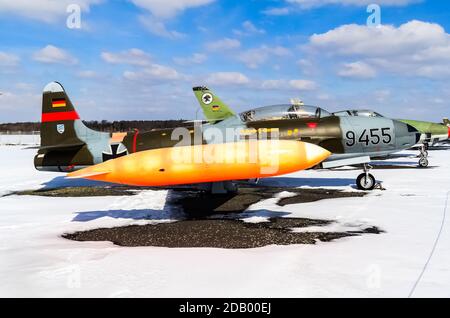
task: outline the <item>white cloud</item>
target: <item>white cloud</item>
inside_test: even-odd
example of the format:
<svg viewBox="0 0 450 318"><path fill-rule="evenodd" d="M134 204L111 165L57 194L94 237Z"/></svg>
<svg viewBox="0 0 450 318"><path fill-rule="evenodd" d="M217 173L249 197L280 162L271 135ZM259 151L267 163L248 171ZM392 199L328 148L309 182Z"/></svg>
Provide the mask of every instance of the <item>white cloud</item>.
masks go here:
<svg viewBox="0 0 450 318"><path fill-rule="evenodd" d="M294 90L311 91L317 89L318 86L316 82L310 80L298 79L284 80L286 79L272 79L268 80L265 80L260 83L259 88L266 90Z"/></svg>
<svg viewBox="0 0 450 318"><path fill-rule="evenodd" d="M133 48L128 50L116 53L108 52L101 52L101 58L106 62L112 64L126 64L140 66L147 66L151 64L151 58L148 54L141 50L136 48Z"/></svg>
<svg viewBox="0 0 450 318"><path fill-rule="evenodd" d="M288 85L287 84L285 80L275 79L276 80L272 79L273 80L264 80L261 84L261 88L263 89L267 89L272 90L276 89L276 90L284 88Z"/></svg>
<svg viewBox="0 0 450 318"><path fill-rule="evenodd" d="M239 48L241 44L240 41L239 41L235 39L225 38L220 40L213 42L208 43L205 45L208 50L213 51L219 51L230 50Z"/></svg>
<svg viewBox="0 0 450 318"><path fill-rule="evenodd" d="M265 31L266 30L257 28L252 22L247 20L248 21L243 22L242 25L242 30L235 29L234 28L233 33L239 36L246 36L258 34L265 34Z"/></svg>
<svg viewBox="0 0 450 318"><path fill-rule="evenodd" d="M59 1L51 0L35 0L31 1L27 0L0 0L0 14L4 13L9 15L11 14L46 22L54 22L59 20L68 16L66 10L69 5L74 3L79 4L83 12L90 11L90 6L98 4L103 2L103 0L57 0Z"/></svg>
<svg viewBox="0 0 450 318"><path fill-rule="evenodd" d="M18 56L0 51L0 66L16 66L19 62L20 60Z"/></svg>
<svg viewBox="0 0 450 318"><path fill-rule="evenodd" d="M131 0L135 5L151 12L153 16L164 19L173 17L187 9L192 8L203 6L211 3L216 0Z"/></svg>
<svg viewBox="0 0 450 318"><path fill-rule="evenodd" d="M153 63L149 54L137 48L134 48L116 53L108 52L102 52L101 56L104 61L111 64L124 64L134 66L138 68L138 70L128 70L123 73L123 78L130 80L145 80L149 79L162 80L175 80L184 79L183 75L173 68L159 64Z"/></svg>
<svg viewBox="0 0 450 318"><path fill-rule="evenodd" d="M265 10L262 11L262 13L266 15L277 16L282 16L287 15L292 11L287 7L281 7L279 8L269 8Z"/></svg>
<svg viewBox="0 0 450 318"><path fill-rule="evenodd" d="M99 76L96 71L90 70L84 70L77 73L77 75L78 77L87 79L94 78L95 78Z"/></svg>
<svg viewBox="0 0 450 318"><path fill-rule="evenodd" d="M391 25L381 25L378 27L371 27L364 25L344 25L322 34L315 34L309 39L312 45L319 48L333 48L335 53L343 55L361 55L373 57L390 56L397 54L404 54L408 53L418 54L427 51L432 47L438 48L442 46L448 47L450 39L449 36L441 26L436 24L418 21L414 20L404 24L397 28Z"/></svg>
<svg viewBox="0 0 450 318"><path fill-rule="evenodd" d="M138 71L125 71L123 75L125 79L132 80L145 80L149 79L158 80L177 80L182 79L185 77L179 73L174 69L170 67L162 65L157 64L153 64L149 66Z"/></svg>
<svg viewBox="0 0 450 318"><path fill-rule="evenodd" d="M323 101L328 101L332 99L332 98L329 94L323 93L317 95L317 99Z"/></svg>
<svg viewBox="0 0 450 318"><path fill-rule="evenodd" d="M294 80L290 80L289 83L290 87L294 89L306 91L315 90L317 87L317 83L313 82L315 81L300 79L292 79Z"/></svg>
<svg viewBox="0 0 450 318"><path fill-rule="evenodd" d="M348 63L344 64L342 68L338 73L339 76L343 77L359 79L367 79L376 77L377 74L375 69L366 63L359 61L358 62Z"/></svg>
<svg viewBox="0 0 450 318"><path fill-rule="evenodd" d="M274 7L265 9L260 13L270 16L283 16L288 15L294 12L299 10L312 9L325 6L332 5L350 6L365 7L371 4L375 3L381 6L395 6L399 7L421 2L425 0L376 0L378 1L370 0L285 0L288 6L280 7Z"/></svg>
<svg viewBox="0 0 450 318"><path fill-rule="evenodd" d="M42 93L36 94L37 92L20 89L17 91L5 91L1 92L0 99L0 111L2 111L2 116L0 120L2 123L11 122L16 122L20 120L24 119L28 121L37 121L40 115L40 108L35 105L40 105L42 98Z"/></svg>
<svg viewBox="0 0 450 318"><path fill-rule="evenodd" d="M139 20L146 29L153 34L162 37L174 39L182 38L186 35L182 33L174 30L168 30L164 22L158 19L157 19L150 15L143 15L139 17Z"/></svg>
<svg viewBox="0 0 450 318"><path fill-rule="evenodd" d="M351 58L363 62L374 71L382 70L393 73L415 75L430 77L450 76L450 35L438 24L423 22L414 20L397 27L390 25L382 25L378 27L370 27L363 25L344 25L322 34L315 34L311 36L308 48L312 49L315 54L324 54L346 59Z"/></svg>
<svg viewBox="0 0 450 318"><path fill-rule="evenodd" d="M241 73L237 72L216 72L218 73L213 73L208 76L207 77L205 81L210 85L243 85L251 83L247 76Z"/></svg>
<svg viewBox="0 0 450 318"><path fill-rule="evenodd" d="M15 86L17 89L27 91L32 91L34 87L34 85L30 83L22 82L18 82L20 83L16 83Z"/></svg>
<svg viewBox="0 0 450 318"><path fill-rule="evenodd" d="M376 100L380 103L382 103L386 101L391 95L391 94L390 90L385 89L383 90L378 90L374 92L374 96Z"/></svg>
<svg viewBox="0 0 450 318"><path fill-rule="evenodd" d="M173 39L181 38L185 36L185 34L174 30L170 30L166 27L165 20L172 18L181 13L187 9L203 6L213 2L216 0L129 0L135 5L149 12L149 14L139 16L139 20L147 30L156 35L162 37Z"/></svg>
<svg viewBox="0 0 450 318"><path fill-rule="evenodd" d="M286 0L287 2L292 4L297 5L301 8L311 8L329 5L334 5L357 6L366 6L375 3L381 6L404 6L415 3L421 2L423 0L376 0L378 1L370 0Z"/></svg>
<svg viewBox="0 0 450 318"><path fill-rule="evenodd" d="M273 56L280 57L286 57L292 54L290 50L286 48L281 46L271 47L264 45L260 47L247 50L241 53L237 56L238 60L244 63L248 67L253 69L258 67L262 64L266 62L269 58Z"/></svg>
<svg viewBox="0 0 450 318"><path fill-rule="evenodd" d="M207 56L204 54L198 53L194 53L193 55L186 57L177 57L173 58L174 62L180 65L200 64L204 63L207 59Z"/></svg>
<svg viewBox="0 0 450 318"><path fill-rule="evenodd" d="M47 46L33 54L33 59L37 61L42 63L53 64L77 64L78 60L66 51L60 48L56 47L52 45L47 45Z"/></svg>
<svg viewBox="0 0 450 318"><path fill-rule="evenodd" d="M314 64L311 60L303 58L303 59L298 60L296 63L300 68L301 72L305 75L311 76L316 70L316 68Z"/></svg>

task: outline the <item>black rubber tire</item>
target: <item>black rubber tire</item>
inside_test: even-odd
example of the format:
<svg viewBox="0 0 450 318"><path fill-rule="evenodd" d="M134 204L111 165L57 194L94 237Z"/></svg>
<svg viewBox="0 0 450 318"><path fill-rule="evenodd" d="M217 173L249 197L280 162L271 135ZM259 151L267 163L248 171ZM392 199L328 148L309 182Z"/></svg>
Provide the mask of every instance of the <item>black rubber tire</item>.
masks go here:
<svg viewBox="0 0 450 318"><path fill-rule="evenodd" d="M420 157L419 164L418 162L420 168L424 168L428 167L429 163L428 159L425 157L421 158Z"/></svg>
<svg viewBox="0 0 450 318"><path fill-rule="evenodd" d="M363 173L359 175L356 180L356 184L358 189L361 190L369 191L374 189L376 184L376 180L374 176L370 174L367 175L368 176L368 180L366 180L366 174L367 173Z"/></svg>

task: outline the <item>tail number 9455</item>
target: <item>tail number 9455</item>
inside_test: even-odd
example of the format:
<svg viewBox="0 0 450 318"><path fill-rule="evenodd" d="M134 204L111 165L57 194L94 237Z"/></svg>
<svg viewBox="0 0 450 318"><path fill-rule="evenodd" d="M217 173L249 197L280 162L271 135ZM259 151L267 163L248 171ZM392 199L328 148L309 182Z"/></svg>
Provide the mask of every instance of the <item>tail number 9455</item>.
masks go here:
<svg viewBox="0 0 450 318"><path fill-rule="evenodd" d="M370 130L364 129L359 138L354 131L347 131L346 136L346 145L350 147L354 146L357 142L363 144L367 146L370 144L377 145L381 143L388 144L392 143L391 128L375 128Z"/></svg>

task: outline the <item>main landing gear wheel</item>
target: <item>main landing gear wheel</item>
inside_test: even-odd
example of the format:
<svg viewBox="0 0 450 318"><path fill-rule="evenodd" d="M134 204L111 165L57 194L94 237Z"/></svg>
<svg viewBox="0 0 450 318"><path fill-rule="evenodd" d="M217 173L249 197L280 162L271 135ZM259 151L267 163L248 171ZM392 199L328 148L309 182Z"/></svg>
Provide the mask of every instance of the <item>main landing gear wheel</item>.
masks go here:
<svg viewBox="0 0 450 318"><path fill-rule="evenodd" d="M372 190L375 188L376 182L375 178L372 174L368 173L362 173L357 177L356 184L358 189L361 190Z"/></svg>
<svg viewBox="0 0 450 318"><path fill-rule="evenodd" d="M427 158L425 157L421 157L419 161L419 167L424 168L428 167L429 163Z"/></svg>
<svg viewBox="0 0 450 318"><path fill-rule="evenodd" d="M420 168L424 168L428 167L429 163L427 158L428 156L428 150L427 152L426 147L425 145L421 147L420 151L420 155L419 163L418 163Z"/></svg>
<svg viewBox="0 0 450 318"><path fill-rule="evenodd" d="M363 170L364 172L357 177L356 182L357 187L359 190L363 190L368 191L372 190L378 185L379 185L381 190L382 188L381 184L377 184L375 177L371 174L369 172L371 168L373 167L366 163L363 166Z"/></svg>

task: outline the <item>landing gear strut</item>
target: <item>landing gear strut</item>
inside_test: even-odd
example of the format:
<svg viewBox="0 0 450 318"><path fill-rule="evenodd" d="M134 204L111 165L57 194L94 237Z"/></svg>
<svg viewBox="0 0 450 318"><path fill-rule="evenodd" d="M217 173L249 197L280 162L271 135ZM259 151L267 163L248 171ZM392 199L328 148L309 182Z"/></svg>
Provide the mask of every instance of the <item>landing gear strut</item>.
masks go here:
<svg viewBox="0 0 450 318"><path fill-rule="evenodd" d="M376 182L375 177L371 174L368 172L373 168L369 164L365 163L363 168L365 172L361 174L357 177L356 182L357 188L360 190L372 190L376 187Z"/></svg>
<svg viewBox="0 0 450 318"><path fill-rule="evenodd" d="M428 161L427 156L428 158L428 152L425 145L422 145L420 149L420 158L418 163L419 165L419 167L424 168L428 167L429 162Z"/></svg>

